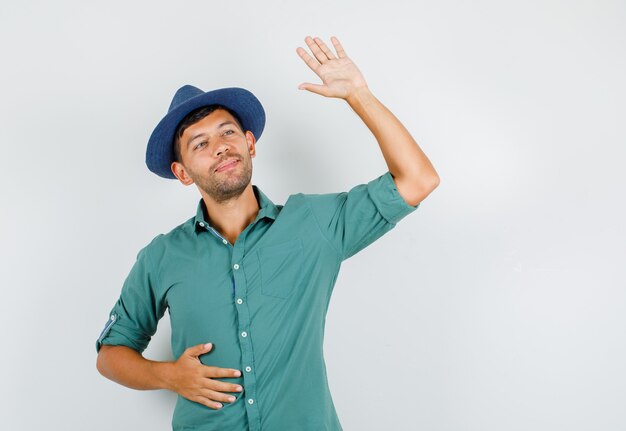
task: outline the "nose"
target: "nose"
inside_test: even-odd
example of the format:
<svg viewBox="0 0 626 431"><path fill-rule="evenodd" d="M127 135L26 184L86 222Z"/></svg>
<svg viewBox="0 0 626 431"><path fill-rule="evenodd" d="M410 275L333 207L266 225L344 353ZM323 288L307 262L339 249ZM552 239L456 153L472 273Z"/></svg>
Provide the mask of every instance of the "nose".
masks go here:
<svg viewBox="0 0 626 431"><path fill-rule="evenodd" d="M229 147L224 141L219 141L216 146L216 151L215 155L218 157L228 151Z"/></svg>

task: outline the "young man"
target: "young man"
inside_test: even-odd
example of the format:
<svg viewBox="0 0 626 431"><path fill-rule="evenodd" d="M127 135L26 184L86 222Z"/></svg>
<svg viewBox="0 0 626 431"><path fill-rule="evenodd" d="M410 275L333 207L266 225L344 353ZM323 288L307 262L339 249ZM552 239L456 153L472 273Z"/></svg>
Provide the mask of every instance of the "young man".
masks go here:
<svg viewBox="0 0 626 431"><path fill-rule="evenodd" d="M187 85L177 91L166 115L156 127L148 143L146 162L152 172L188 185L196 184L201 195L196 215L166 234L159 234L139 252L106 325L96 343L98 353L97 368L107 378L134 389L168 389L179 394L172 423L174 430L342 430L328 387L323 352L324 323L330 297L342 262L378 239L412 211L436 188L440 180L432 165L401 123L374 97L357 67L347 56L339 41L332 37L337 56L318 38L305 38L314 58L302 48L296 48L300 57L323 80L323 85L304 83L298 87L328 97L344 98L375 135L389 171L368 183L357 185L347 192L322 194L292 194L284 205L276 205L255 185L251 185L252 163L265 121L265 112L254 94L240 88L227 88L206 92ZM172 326L172 349L177 361L165 362L147 360L142 354L167 308Z"/></svg>

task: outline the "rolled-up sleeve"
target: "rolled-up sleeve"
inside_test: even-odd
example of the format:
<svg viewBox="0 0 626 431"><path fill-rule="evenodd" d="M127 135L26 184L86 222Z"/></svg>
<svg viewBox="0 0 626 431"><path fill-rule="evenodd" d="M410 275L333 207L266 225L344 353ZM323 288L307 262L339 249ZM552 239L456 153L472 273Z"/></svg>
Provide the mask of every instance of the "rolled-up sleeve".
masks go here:
<svg viewBox="0 0 626 431"><path fill-rule="evenodd" d="M120 296L109 314L108 319L96 342L96 351L98 352L103 344L112 345L124 345L132 348L140 352L144 351L156 330L159 319L163 316L166 306L156 293L157 276L149 259L149 250L147 245L138 252L136 260L131 270L123 284Z"/></svg>
<svg viewBox="0 0 626 431"><path fill-rule="evenodd" d="M320 194L310 194L305 196L323 234L334 247L344 261L372 243L394 227L399 221L418 208L420 204L413 206L408 204L399 193L391 173L387 172L368 183L355 186L347 192Z"/></svg>

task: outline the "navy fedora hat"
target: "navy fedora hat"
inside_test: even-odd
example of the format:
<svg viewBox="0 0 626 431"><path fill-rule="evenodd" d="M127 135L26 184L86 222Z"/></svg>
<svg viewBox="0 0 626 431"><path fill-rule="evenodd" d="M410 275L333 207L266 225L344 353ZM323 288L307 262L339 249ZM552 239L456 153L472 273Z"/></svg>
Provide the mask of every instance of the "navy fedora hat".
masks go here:
<svg viewBox="0 0 626 431"><path fill-rule="evenodd" d="M172 100L167 113L156 126L149 139L146 152L146 164L150 171L164 178L172 179L176 178L170 167L174 159L174 134L178 125L187 114L200 107L216 104L222 105L234 111L238 116L244 131L250 130L258 142L265 125L265 112L259 100L248 90L237 87L223 88L205 92L196 87L189 85L185 85L178 89Z"/></svg>

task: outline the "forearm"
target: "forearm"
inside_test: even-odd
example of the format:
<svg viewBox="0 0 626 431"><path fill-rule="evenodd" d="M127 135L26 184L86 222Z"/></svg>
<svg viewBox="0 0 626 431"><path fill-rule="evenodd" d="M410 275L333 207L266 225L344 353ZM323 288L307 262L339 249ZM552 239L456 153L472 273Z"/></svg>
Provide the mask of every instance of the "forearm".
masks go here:
<svg viewBox="0 0 626 431"><path fill-rule="evenodd" d="M304 89L326 96L345 99L374 135L381 149L389 171L396 184L398 191L408 204L415 206L439 185L439 177L429 160L402 124L370 91L361 73L349 57L336 37L331 38L337 54L333 53L320 38L312 38L308 36L304 39L314 55L314 59L303 49L298 47L296 51L305 62L323 81L323 85L307 83L300 84L297 88Z"/></svg>
<svg viewBox="0 0 626 431"><path fill-rule="evenodd" d="M438 183L438 175L427 157L403 125L390 110L385 107L371 92L369 88L365 87L352 93L346 100L350 106L364 122L377 140L389 170L394 178L417 184L422 183L429 187L434 183Z"/></svg>
<svg viewBox="0 0 626 431"><path fill-rule="evenodd" d="M129 347L125 346L117 346L103 345L100 350L97 359L97 370L105 377L127 387L140 390L165 389L171 389L170 380L169 376L172 370L172 362L161 362L149 360L143 357L140 353Z"/></svg>

